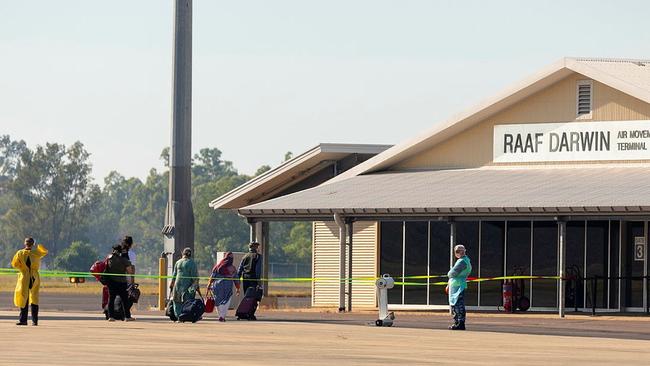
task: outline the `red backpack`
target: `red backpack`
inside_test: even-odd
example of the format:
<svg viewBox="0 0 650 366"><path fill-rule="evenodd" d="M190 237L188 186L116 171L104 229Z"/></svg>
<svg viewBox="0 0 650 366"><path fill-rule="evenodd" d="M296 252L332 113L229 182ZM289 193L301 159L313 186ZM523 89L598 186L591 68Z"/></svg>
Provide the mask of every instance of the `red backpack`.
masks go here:
<svg viewBox="0 0 650 366"><path fill-rule="evenodd" d="M108 267L108 263L109 257L106 257L104 260L100 261L99 260L93 263L90 268L90 271L92 274L97 280L98 281L104 285L106 285L106 279L104 276L100 275L105 272Z"/></svg>

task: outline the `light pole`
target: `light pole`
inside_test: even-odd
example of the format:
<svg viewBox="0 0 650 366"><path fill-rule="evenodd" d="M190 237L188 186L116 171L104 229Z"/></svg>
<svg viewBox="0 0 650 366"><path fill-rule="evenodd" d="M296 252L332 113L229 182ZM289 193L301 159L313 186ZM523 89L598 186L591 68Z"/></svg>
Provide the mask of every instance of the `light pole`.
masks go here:
<svg viewBox="0 0 650 366"><path fill-rule="evenodd" d="M192 98L192 0L175 0L174 17L173 79L172 125L170 157L169 162L169 193L165 216L164 239L164 252L172 253L172 258L168 258L168 270L180 256L184 247L194 248L194 218L191 200L191 120Z"/></svg>

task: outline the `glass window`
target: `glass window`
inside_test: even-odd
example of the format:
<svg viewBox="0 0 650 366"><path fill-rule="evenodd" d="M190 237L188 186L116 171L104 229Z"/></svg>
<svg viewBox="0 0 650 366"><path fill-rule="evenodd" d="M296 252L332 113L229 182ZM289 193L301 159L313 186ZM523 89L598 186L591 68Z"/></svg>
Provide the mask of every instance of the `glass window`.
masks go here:
<svg viewBox="0 0 650 366"><path fill-rule="evenodd" d="M595 297L595 306L603 308L607 306L607 287L604 278L607 274L608 264L609 221L587 221L586 261L587 265L585 277L593 280L586 282L587 290L587 295L586 302L588 307L592 307L592 302ZM594 289L592 282L595 278L596 282L595 293L592 293Z"/></svg>
<svg viewBox="0 0 650 366"><path fill-rule="evenodd" d="M643 276L644 261L634 261L634 245L635 237L644 237L644 222L626 222L626 232L624 236L625 240L622 247L623 258L623 277L634 277ZM640 279L626 279L622 281L622 286L624 297L623 305L626 307L643 307L643 281Z"/></svg>
<svg viewBox="0 0 650 366"><path fill-rule="evenodd" d="M427 282L426 278L420 279L410 279L409 276L426 276L427 272L428 260L427 256L428 248L428 221L420 222L405 222L405 276L407 277L404 282L410 282L414 284L404 286L405 298L404 304L427 304ZM425 285L417 285L414 283L420 283Z"/></svg>
<svg viewBox="0 0 650 366"><path fill-rule="evenodd" d="M456 227L456 244L463 244L466 248L466 254L469 258L472 264L473 269L471 275L469 276L478 277L479 239L479 221L459 221L455 223ZM478 287L476 282L470 282L465 292L465 304L468 306L474 306L478 305ZM449 265L447 271L448 271L450 267Z"/></svg>
<svg viewBox="0 0 650 366"><path fill-rule="evenodd" d="M508 221L507 226L506 255L506 276L517 275L522 275L529 276L531 272L531 222L527 221ZM518 280L517 285L523 290L521 294L530 299L530 280Z"/></svg>
<svg viewBox="0 0 650 366"><path fill-rule="evenodd" d="M571 221L566 223L566 275L574 280L567 282L566 289L566 307L569 308L575 307L580 308L584 307L584 281L582 281L585 273L584 269L585 241L585 221Z"/></svg>
<svg viewBox="0 0 650 366"><path fill-rule="evenodd" d="M620 231L620 221L611 221L610 232L610 268L609 277L619 277L619 251L620 239L619 235ZM619 279L611 279L609 282L609 308L613 309L618 308L618 289Z"/></svg>
<svg viewBox="0 0 650 366"><path fill-rule="evenodd" d="M532 271L533 275L542 276L556 276L558 267L558 224L553 221L535 221L533 224L533 250ZM540 307L557 307L557 280L533 280L531 306Z"/></svg>
<svg viewBox="0 0 650 366"><path fill-rule="evenodd" d="M505 222L501 221L481 221L480 273L480 277L497 277L503 275L504 262L505 226ZM486 281L481 283L480 290L480 306L502 306L502 281Z"/></svg>
<svg viewBox="0 0 650 366"><path fill-rule="evenodd" d="M450 224L446 222L436 221L430 221L430 254L429 258L430 268L429 272L431 276L446 275L450 267ZM430 300L429 304L436 305L448 305L448 298L444 291L444 286L436 285L430 285ZM430 278L430 283L442 282L446 282L447 278L434 278Z"/></svg>
<svg viewBox="0 0 650 366"><path fill-rule="evenodd" d="M394 278L396 282L401 282L403 260L403 222L380 222L380 273L383 274L389 273ZM388 290L388 300L389 304L402 304L402 285L395 285L393 289Z"/></svg>

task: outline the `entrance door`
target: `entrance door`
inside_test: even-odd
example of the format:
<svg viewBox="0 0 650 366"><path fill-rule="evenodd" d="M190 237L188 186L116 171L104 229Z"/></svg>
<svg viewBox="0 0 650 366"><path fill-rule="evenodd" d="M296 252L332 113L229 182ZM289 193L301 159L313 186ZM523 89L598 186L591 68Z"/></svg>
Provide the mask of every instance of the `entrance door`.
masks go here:
<svg viewBox="0 0 650 366"><path fill-rule="evenodd" d="M623 278L621 281L621 301L623 309L636 311L642 310L646 307L647 295L647 288L646 284L647 280L640 278L646 275L646 269L647 255L646 251L648 226L647 222L639 221L624 222L622 236L621 259L621 274Z"/></svg>

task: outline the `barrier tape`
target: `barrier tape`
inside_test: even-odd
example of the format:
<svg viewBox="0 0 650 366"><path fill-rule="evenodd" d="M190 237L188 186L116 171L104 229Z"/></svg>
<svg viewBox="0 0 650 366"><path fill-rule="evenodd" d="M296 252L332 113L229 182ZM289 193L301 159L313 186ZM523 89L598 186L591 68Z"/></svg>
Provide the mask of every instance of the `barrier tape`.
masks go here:
<svg viewBox="0 0 650 366"><path fill-rule="evenodd" d="M209 276L169 276L137 274L125 274L103 273L81 272L47 270L39 271L40 277L49 278L68 278L72 277L81 278L94 278L95 275L106 276L127 276L136 278L151 279L172 279L176 278L185 279L211 280ZM250 279L249 281L268 282L321 282L326 281L351 283L368 282L373 283L381 277L360 277L342 278L336 277L319 277L321 278L307 277L273 278ZM398 276L392 277L403 281L395 281L395 285L406 286L426 286L430 285L441 286L445 286L449 283L447 281L431 282L415 282L406 280L424 280L440 278L447 278L447 275L420 275L416 276ZM477 282L511 280L515 280L519 279L526 280L550 279L559 280L560 276L501 276L497 277L488 277L482 278L472 277L468 277L467 282ZM0 268L0 275L16 275L18 270L10 268ZM234 278L218 278L221 280L238 280Z"/></svg>

